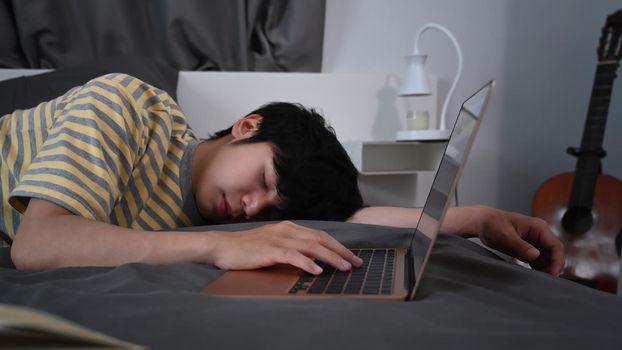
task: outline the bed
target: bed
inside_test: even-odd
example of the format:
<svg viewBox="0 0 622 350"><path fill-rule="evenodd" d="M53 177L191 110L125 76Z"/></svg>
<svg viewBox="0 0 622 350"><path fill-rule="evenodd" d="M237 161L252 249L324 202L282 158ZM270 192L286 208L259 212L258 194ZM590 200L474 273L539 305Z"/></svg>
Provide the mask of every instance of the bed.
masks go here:
<svg viewBox="0 0 622 350"><path fill-rule="evenodd" d="M199 291L223 273L219 269L204 264L176 264L164 266L129 264L113 268L84 267L25 272L15 270L10 263L8 249L4 248L0 256L0 302L31 307L49 312L121 339L159 349L245 349L251 347L271 349L342 349L346 348L368 349L423 348L446 349L462 348L497 349L619 349L622 342L622 298L595 290L510 263L477 244L459 237L440 235L415 301L409 302L389 302L342 300L271 300L237 299L206 296ZM406 229L332 222L303 221L297 223L325 230L350 247L374 244L395 247L407 246L410 232ZM249 228L255 224L210 227L226 230ZM197 232L206 228L191 228Z"/></svg>
<svg viewBox="0 0 622 350"><path fill-rule="evenodd" d="M17 271L11 262L9 248L0 248L0 303L25 306L48 312L124 340L149 346L154 349L236 348L301 349L313 348L330 349L389 349L410 347L443 349L464 348L501 349L619 349L622 345L622 298L601 292L513 264L480 245L460 237L440 235L415 302L384 302L341 300L272 300L238 299L207 296L199 292L223 272L205 264L177 264L162 266L131 264L115 267L82 267L32 271ZM349 247L368 246L407 247L410 236L409 230L380 226L314 221L303 221L297 223L327 231ZM34 101L53 97L70 82L68 78L87 79L101 73L101 70L50 72L46 81L39 77L17 80L23 90L33 86L40 88L32 94L4 86L2 97L3 108L25 108ZM124 71L176 93L177 74L138 62L135 67ZM228 231L249 228L257 224L187 228L193 231L216 229Z"/></svg>

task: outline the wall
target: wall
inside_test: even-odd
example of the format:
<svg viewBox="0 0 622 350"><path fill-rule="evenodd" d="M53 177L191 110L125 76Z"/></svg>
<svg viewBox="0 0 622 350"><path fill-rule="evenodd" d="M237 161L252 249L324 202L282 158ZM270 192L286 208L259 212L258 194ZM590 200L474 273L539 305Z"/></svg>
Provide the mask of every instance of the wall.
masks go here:
<svg viewBox="0 0 622 350"><path fill-rule="evenodd" d="M452 123L462 100L489 79L494 78L498 83L491 107L482 127L459 186L460 204L480 203L529 214L533 194L541 183L552 175L574 169L575 159L565 154L566 146L579 146L596 65L596 46L607 15L622 7L620 0L587 1L571 0L525 1L511 0L382 0L327 0L323 72L359 73L363 72L403 74L403 56L413 51L415 32L427 22L436 22L450 29L461 45L464 57L464 72L448 110L448 119ZM455 55L452 44L440 33L428 31L421 40L420 49L429 53L429 71L438 76L440 94L446 93L455 73ZM604 147L610 153L604 161L604 172L622 179L622 82L618 79L613 93Z"/></svg>

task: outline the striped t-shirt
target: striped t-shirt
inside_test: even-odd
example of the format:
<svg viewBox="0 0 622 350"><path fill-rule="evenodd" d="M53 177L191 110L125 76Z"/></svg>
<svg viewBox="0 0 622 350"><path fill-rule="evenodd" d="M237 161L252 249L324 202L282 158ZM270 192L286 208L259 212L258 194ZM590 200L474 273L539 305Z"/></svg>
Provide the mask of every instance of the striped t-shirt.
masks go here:
<svg viewBox="0 0 622 350"><path fill-rule="evenodd" d="M28 198L45 199L61 206L76 215L124 227L147 230L165 229L203 223L197 211L191 191L190 174L191 156L198 142L179 107L167 93L130 76L122 74L108 74L71 90L62 96L27 110L19 110L0 118L0 230L6 242L14 237Z"/></svg>

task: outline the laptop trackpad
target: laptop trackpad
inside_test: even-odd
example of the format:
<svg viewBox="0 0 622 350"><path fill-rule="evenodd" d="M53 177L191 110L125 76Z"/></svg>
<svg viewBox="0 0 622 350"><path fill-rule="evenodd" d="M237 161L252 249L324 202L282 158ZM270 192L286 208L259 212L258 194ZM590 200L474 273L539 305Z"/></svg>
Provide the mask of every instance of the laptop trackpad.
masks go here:
<svg viewBox="0 0 622 350"><path fill-rule="evenodd" d="M280 264L257 270L251 270L229 271L202 290L202 292L211 295L244 296L255 296L286 295L290 289L304 272L300 269L287 264Z"/></svg>

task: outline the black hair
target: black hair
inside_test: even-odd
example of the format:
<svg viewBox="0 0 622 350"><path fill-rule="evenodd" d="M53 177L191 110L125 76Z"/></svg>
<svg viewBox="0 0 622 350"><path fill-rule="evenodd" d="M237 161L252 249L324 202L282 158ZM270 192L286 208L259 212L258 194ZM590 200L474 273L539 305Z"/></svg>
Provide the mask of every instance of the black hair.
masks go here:
<svg viewBox="0 0 622 350"><path fill-rule="evenodd" d="M277 190L279 195L285 202L277 208L280 219L306 219L344 221L353 215L363 204L357 181L358 173L346 152L337 139L333 128L329 126L323 117L312 108L306 108L300 104L281 102L271 102L248 114L257 114L262 116L257 132L251 137L236 142L243 143L269 142L275 152L274 165L278 177ZM215 139L231 134L232 127L212 134L210 139Z"/></svg>

